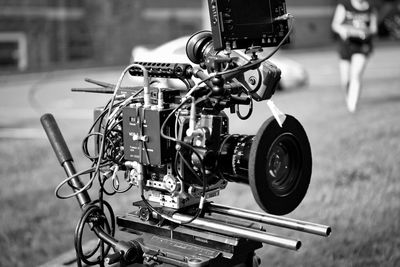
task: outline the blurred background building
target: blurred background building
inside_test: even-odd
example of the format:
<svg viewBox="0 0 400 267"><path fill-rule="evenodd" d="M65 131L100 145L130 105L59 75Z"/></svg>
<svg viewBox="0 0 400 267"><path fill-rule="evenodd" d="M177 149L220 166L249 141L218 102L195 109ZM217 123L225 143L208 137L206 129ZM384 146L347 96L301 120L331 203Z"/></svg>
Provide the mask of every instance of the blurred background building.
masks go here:
<svg viewBox="0 0 400 267"><path fill-rule="evenodd" d="M16 68L20 70L32 69L51 66L55 64L78 60L89 57L93 54L88 34L88 29L85 21L86 11L80 0L59 1L47 0L0 0L0 63L2 69L11 69Z"/></svg>
<svg viewBox="0 0 400 267"><path fill-rule="evenodd" d="M192 0L0 0L0 71L34 71L58 67L109 65L129 63L130 54L133 46L140 45L154 46L180 36L190 34L205 27L208 19L205 6L206 1ZM288 11L296 16L295 27L290 48L317 47L331 45L334 39L330 26L336 0L286 0ZM373 0L380 12L380 35L384 38L400 39L400 0Z"/></svg>

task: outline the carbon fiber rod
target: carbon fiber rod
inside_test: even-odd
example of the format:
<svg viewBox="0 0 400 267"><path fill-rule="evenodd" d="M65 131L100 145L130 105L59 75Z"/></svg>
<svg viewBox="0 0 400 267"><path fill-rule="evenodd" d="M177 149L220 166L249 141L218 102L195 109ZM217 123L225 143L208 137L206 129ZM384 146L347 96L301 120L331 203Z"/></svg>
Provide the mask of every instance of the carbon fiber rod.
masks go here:
<svg viewBox="0 0 400 267"><path fill-rule="evenodd" d="M289 238L282 237L262 231L259 231L237 226L233 226L228 224L224 224L217 221L215 222L210 219L204 219L198 218L189 223L188 226L201 229L206 229L215 232L222 233L237 237L249 239L255 241L261 242L267 244L276 246L292 250L298 250L301 246L301 241L289 239ZM191 216L186 215L178 213L175 213L172 217L177 220L183 221L187 221L191 219Z"/></svg>
<svg viewBox="0 0 400 267"><path fill-rule="evenodd" d="M214 203L210 203L208 207L208 211L217 213L236 217L253 221L286 228L308 233L323 236L329 236L331 232L331 227L324 225L312 223L304 221L292 219L280 216L278 216L247 210L226 206Z"/></svg>

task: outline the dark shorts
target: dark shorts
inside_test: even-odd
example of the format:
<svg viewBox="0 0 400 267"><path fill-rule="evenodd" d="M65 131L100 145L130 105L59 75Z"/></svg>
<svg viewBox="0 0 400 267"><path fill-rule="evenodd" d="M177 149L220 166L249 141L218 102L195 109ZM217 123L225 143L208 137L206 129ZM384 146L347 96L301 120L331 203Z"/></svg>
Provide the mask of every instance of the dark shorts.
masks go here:
<svg viewBox="0 0 400 267"><path fill-rule="evenodd" d="M352 55L358 53L363 54L367 56L371 54L373 50L372 40L363 41L345 40L340 40L339 45L339 55L341 59L346 60L350 60Z"/></svg>

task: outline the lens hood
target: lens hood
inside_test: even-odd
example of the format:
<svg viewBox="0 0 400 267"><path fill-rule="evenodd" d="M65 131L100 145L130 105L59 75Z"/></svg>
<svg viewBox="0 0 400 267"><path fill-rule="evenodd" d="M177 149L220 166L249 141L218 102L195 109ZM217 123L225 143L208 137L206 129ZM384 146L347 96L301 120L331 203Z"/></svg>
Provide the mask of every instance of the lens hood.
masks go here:
<svg viewBox="0 0 400 267"><path fill-rule="evenodd" d="M254 197L259 206L264 210L269 213L277 215L283 215L291 212L301 203L307 191L310 181L312 169L312 161L311 150L308 138L304 129L298 120L291 116L286 114L286 118L281 128L278 124L276 120L272 117L265 121L255 136L251 147L249 159L249 183Z"/></svg>

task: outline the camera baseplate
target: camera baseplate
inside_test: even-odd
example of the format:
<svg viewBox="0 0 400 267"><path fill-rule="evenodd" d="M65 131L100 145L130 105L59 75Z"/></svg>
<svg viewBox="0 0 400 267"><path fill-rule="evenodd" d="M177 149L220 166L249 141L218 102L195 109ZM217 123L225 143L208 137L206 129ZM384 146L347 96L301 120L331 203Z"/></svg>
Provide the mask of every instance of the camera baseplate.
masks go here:
<svg viewBox="0 0 400 267"><path fill-rule="evenodd" d="M330 235L331 227L267 214L220 205L206 201L202 215L191 222L192 206L180 211L170 208L154 205L155 210L167 214L175 219L190 222L178 225L160 217L155 213L149 210L143 201L133 202L137 210L117 217L116 223L121 231L132 234L134 241L140 243L144 253L144 259L167 263L177 266L240 266L258 266L260 260L255 256L254 251L262 247L263 243L293 250L298 250L301 246L301 241L291 239L268 233L264 224L281 227L318 235L325 236Z"/></svg>
<svg viewBox="0 0 400 267"><path fill-rule="evenodd" d="M117 217L117 224L121 231L130 233L135 236L134 240L140 243L144 253L144 260L148 262L155 261L176 266L187 266L191 267L198 266L258 266L259 260L255 255L254 251L262 247L261 242L241 237L234 236L228 231L224 232L222 231L216 232L210 227L205 226L200 229L191 225L179 225L161 220L159 221L149 218L147 213L142 210L145 209L144 203L140 201L133 204L139 210ZM164 213L169 213L173 216L176 210L160 207ZM254 224L249 222L247 227L258 228ZM198 220L206 220L211 222L211 218L203 219ZM260 229L262 227L257 224Z"/></svg>

